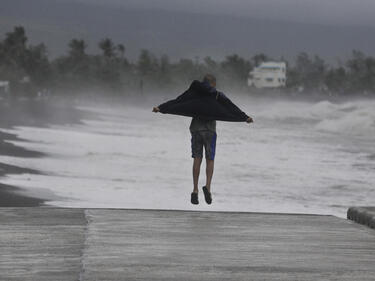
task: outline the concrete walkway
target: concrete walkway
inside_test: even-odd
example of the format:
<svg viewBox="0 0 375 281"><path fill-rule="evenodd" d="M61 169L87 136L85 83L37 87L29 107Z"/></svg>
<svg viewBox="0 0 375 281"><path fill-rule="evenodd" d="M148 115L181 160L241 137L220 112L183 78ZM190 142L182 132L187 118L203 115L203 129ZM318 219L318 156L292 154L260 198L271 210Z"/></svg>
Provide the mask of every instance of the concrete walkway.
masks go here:
<svg viewBox="0 0 375 281"><path fill-rule="evenodd" d="M0 208L0 280L118 280L286 280L375 280L375 231L351 221L328 216L206 212L135 210L29 208Z"/></svg>
<svg viewBox="0 0 375 281"><path fill-rule="evenodd" d="M82 267L81 260L85 239L86 219L83 210L68 209L38 208L0 208L0 280L8 281L17 280L54 281L52 280L79 280L79 275Z"/></svg>

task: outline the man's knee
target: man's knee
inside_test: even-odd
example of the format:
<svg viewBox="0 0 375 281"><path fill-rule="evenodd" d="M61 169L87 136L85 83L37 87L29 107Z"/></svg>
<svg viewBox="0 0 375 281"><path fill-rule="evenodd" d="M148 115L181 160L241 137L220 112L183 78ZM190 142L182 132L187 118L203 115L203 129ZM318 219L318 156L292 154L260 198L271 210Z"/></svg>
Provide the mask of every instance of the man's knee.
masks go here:
<svg viewBox="0 0 375 281"><path fill-rule="evenodd" d="M195 165L193 166L200 166L202 162L202 158L198 157L195 157L194 160L193 164Z"/></svg>
<svg viewBox="0 0 375 281"><path fill-rule="evenodd" d="M213 167L214 165L214 160L208 159L206 159L206 166L209 167Z"/></svg>

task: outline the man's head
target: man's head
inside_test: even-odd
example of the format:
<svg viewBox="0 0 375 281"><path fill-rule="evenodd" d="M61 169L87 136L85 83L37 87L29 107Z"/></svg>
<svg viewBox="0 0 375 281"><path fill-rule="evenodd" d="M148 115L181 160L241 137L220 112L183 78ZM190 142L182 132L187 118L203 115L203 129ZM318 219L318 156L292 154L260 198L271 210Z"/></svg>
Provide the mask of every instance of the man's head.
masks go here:
<svg viewBox="0 0 375 281"><path fill-rule="evenodd" d="M216 86L216 77L214 75L210 74L206 74L203 78L203 82L205 82L209 84L210 86L215 88Z"/></svg>

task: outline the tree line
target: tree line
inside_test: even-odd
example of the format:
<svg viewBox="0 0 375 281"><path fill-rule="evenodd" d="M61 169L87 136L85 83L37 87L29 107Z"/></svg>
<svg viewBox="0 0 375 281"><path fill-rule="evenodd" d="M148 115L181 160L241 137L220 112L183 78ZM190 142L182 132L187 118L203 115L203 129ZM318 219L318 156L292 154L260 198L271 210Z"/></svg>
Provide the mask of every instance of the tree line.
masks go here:
<svg viewBox="0 0 375 281"><path fill-rule="evenodd" d="M126 47L122 44L117 44L107 37L98 43L100 54L87 54L87 43L81 39L72 39L68 44L68 50L66 54L50 60L44 42L34 46L27 43L28 39L23 27L19 26L12 31L5 34L5 38L0 43L0 80L10 81L12 95L22 91L31 94L46 89L57 94L72 94L96 92L123 95L148 93L154 91L162 91L175 89L184 85L194 79L200 79L206 72L216 75L220 84L232 89L253 92L247 88L247 80L249 72L263 61L275 60L265 54L256 54L250 58L244 58L236 54L229 55L219 62L208 56L202 59L196 59L183 58L175 62L171 61L167 55L156 56L147 49L142 49L136 61L129 61L126 56ZM319 55L312 56L306 53L299 53L293 63L288 63L284 58L278 59L287 62L287 83L283 91L287 93L302 92L307 95L314 93L325 95L375 95L375 58L366 55L360 51L354 50L349 58L336 66L328 65Z"/></svg>

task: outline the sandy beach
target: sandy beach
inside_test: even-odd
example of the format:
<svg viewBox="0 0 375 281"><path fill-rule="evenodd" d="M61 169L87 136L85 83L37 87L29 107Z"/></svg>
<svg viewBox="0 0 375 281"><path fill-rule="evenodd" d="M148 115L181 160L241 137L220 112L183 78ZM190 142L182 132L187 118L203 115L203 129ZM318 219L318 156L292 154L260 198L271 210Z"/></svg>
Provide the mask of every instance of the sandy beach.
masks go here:
<svg viewBox="0 0 375 281"><path fill-rule="evenodd" d="M3 129L11 129L18 126L46 127L50 125L61 124L79 124L84 112L75 108L68 104L58 104L53 102L39 101L24 101L9 103L0 100L0 156L6 156L28 158L41 158L47 154L33 150L29 150L7 141L27 142L27 140L22 139L13 134L4 132ZM42 199L37 196L31 195L19 187L1 183L1 179L11 174L41 174L41 172L36 170L13 165L6 164L0 162L0 207L23 207L40 206L45 205L51 194L45 194Z"/></svg>

